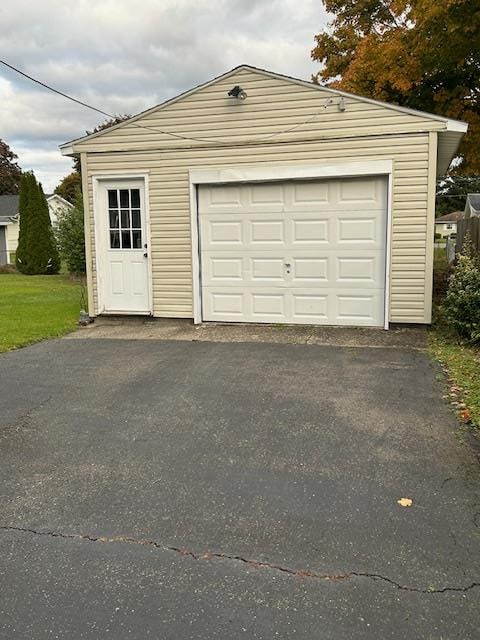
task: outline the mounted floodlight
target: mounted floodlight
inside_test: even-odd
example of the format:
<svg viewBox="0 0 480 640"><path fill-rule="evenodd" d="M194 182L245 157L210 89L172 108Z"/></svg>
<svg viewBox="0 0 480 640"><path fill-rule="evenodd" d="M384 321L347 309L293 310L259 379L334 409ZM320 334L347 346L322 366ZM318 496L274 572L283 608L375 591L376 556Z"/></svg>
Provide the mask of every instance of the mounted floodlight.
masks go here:
<svg viewBox="0 0 480 640"><path fill-rule="evenodd" d="M243 90L240 86L236 85L228 92L228 96L231 97L244 101L247 97L247 94L245 90Z"/></svg>

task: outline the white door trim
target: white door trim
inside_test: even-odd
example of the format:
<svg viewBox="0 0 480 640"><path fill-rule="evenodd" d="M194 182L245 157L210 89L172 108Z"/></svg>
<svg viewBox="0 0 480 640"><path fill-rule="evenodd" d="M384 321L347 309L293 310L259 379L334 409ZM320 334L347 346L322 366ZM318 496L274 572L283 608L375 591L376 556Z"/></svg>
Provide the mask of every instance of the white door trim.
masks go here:
<svg viewBox="0 0 480 640"><path fill-rule="evenodd" d="M149 313L153 316L153 290L152 267L152 255L150 221L149 194L149 172L118 172L96 174L92 176L93 207L94 227L95 257L97 293L97 307L95 315L108 314L105 310L105 304L103 299L105 264L105 252L101 249L106 241L102 234L102 226L97 219L100 213L99 196L100 187L102 183L118 180L143 180L144 186L144 197L147 252L147 266L149 301ZM127 315L136 315L136 313L129 311ZM145 315L145 312L138 312L138 315Z"/></svg>
<svg viewBox="0 0 480 640"><path fill-rule="evenodd" d="M198 230L198 205L197 186L203 184L222 184L249 182L267 182L297 179L334 178L342 178L366 176L386 176L388 180L385 263L385 296L384 329L389 329L390 302L391 225L392 221L393 171L393 160L387 160L375 161L353 162L334 164L317 164L264 166L258 167L238 166L206 169L202 170L193 169L189 170L192 256L193 290L193 308L194 324L202 323L201 284L199 235Z"/></svg>

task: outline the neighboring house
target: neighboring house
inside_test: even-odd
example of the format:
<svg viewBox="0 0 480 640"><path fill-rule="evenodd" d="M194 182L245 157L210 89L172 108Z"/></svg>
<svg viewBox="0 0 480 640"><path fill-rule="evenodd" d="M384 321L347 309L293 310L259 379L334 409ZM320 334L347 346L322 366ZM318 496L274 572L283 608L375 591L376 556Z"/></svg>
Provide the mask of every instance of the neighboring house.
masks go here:
<svg viewBox="0 0 480 640"><path fill-rule="evenodd" d="M464 212L460 211L456 211L439 217L435 219L435 234L439 234L443 238L449 237L457 233L457 222L464 218Z"/></svg>
<svg viewBox="0 0 480 640"><path fill-rule="evenodd" d="M18 203L19 199L18 195L0 195L0 265L9 264L12 260L12 255L16 250L18 243L18 230L19 226L18 219Z"/></svg>
<svg viewBox="0 0 480 640"><path fill-rule="evenodd" d="M12 256L16 251L18 245L19 225L19 214L18 210L19 200L19 195L0 195L0 265L12 262ZM61 213L74 206L57 194L46 195L51 222L54 227L58 224L58 218Z"/></svg>
<svg viewBox="0 0 480 640"><path fill-rule="evenodd" d="M141 314L203 321L377 326L388 327L389 322L430 323L431 313L436 175L444 175L467 128L466 123L357 96L244 65L122 123L60 146L64 155L80 156L84 180L89 306L90 314Z"/></svg>
<svg viewBox="0 0 480 640"><path fill-rule="evenodd" d="M474 217L480 217L480 194L467 194L465 209L465 218Z"/></svg>
<svg viewBox="0 0 480 640"><path fill-rule="evenodd" d="M50 195L46 195L49 211L51 222L53 227L57 227L59 217L68 210L73 208L72 204L58 194L52 194Z"/></svg>

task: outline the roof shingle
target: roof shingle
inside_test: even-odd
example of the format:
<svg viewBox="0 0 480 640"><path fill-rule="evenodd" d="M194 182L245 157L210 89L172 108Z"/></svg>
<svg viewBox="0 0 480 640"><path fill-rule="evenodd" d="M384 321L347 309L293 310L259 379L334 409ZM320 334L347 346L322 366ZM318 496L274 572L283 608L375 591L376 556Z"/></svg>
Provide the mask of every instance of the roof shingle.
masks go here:
<svg viewBox="0 0 480 640"><path fill-rule="evenodd" d="M18 214L19 196L17 195L0 195L0 218L4 224L10 222L10 218L15 216Z"/></svg>

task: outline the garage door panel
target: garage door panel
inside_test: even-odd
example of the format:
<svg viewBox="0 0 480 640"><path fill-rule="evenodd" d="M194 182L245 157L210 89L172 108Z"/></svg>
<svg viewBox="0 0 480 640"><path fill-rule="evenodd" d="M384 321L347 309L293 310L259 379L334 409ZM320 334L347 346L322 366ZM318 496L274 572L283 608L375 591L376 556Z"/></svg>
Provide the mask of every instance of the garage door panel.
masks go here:
<svg viewBox="0 0 480 640"><path fill-rule="evenodd" d="M328 205L331 199L332 183L327 181L297 181L289 184L287 188L289 192L286 199L287 203L294 207L295 206L303 207L313 205L316 207L319 205ZM291 199L288 197L291 193Z"/></svg>
<svg viewBox="0 0 480 640"><path fill-rule="evenodd" d="M253 246L261 245L281 244L285 244L285 231L286 221L282 219L274 219L272 220L264 219L258 220L246 220L245 223L249 231L247 238L250 238L250 244Z"/></svg>
<svg viewBox="0 0 480 640"><path fill-rule="evenodd" d="M374 326L383 326L384 304L386 214L386 182L382 179L364 179L288 182L235 186L231 195L228 186L216 190L214 195L208 194L210 187L200 187L199 203L203 319L208 320L227 321Z"/></svg>
<svg viewBox="0 0 480 640"><path fill-rule="evenodd" d="M244 306L244 296L241 291L237 292L234 292L229 289L223 290L217 289L209 292L205 301L207 305L203 313L210 315L218 316L218 319L224 318L236 318L237 321L245 315L246 310Z"/></svg>
<svg viewBox="0 0 480 640"><path fill-rule="evenodd" d="M383 241L383 236L379 218L379 212L372 212L371 216L356 216L351 215L347 216L341 215L337 222L337 241L339 245L347 243L358 245L360 244L377 245Z"/></svg>
<svg viewBox="0 0 480 640"><path fill-rule="evenodd" d="M375 283L375 262L374 258L365 258L361 259L357 258L339 258L337 262L337 267L338 271L337 280L350 282L355 281L370 282Z"/></svg>
<svg viewBox="0 0 480 640"><path fill-rule="evenodd" d="M286 211L296 213L309 213L322 214L332 208L332 204L335 199L335 184L327 181L297 181L299 182L286 183L284 193Z"/></svg>
<svg viewBox="0 0 480 640"><path fill-rule="evenodd" d="M313 213L303 212L293 219L291 212L282 217L277 214L258 214L246 213L212 214L201 220L200 231L202 250L215 249L230 249L234 244L243 250L277 247L283 247L285 251L296 248L303 250L314 250L337 251L347 248L384 249L385 241L384 213L380 210L372 210L368 216L357 214L351 211L342 213L331 211L328 218Z"/></svg>
<svg viewBox="0 0 480 640"><path fill-rule="evenodd" d="M260 292L260 293L251 293L251 313L253 319L262 320L268 319L274 317L279 320L283 320L287 317L286 308L286 299L287 297L284 292L270 293Z"/></svg>
<svg viewBox="0 0 480 640"><path fill-rule="evenodd" d="M297 322L310 323L323 323L329 320L329 296L325 294L313 293L292 293L293 311L293 317Z"/></svg>
<svg viewBox="0 0 480 640"><path fill-rule="evenodd" d="M329 261L328 257L311 257L304 256L300 257L293 257L292 262L286 263L291 265L291 280L293 287L298 283L303 283L308 282L313 286L320 282L325 283L329 281Z"/></svg>
<svg viewBox="0 0 480 640"><path fill-rule="evenodd" d="M242 246L244 241L243 234L243 222L240 220L222 220L208 220L201 231L204 233L208 243L213 246L231 245L234 244Z"/></svg>
<svg viewBox="0 0 480 640"><path fill-rule="evenodd" d="M208 279L213 282L228 281L226 282L235 281L243 282L243 257L219 257L211 256L208 260Z"/></svg>
<svg viewBox="0 0 480 640"><path fill-rule="evenodd" d="M381 251L374 252L358 251L354 254L344 251L336 253L329 251L310 251L283 256L281 252L251 251L211 251L204 252L202 258L202 281L203 285L229 283L233 286L242 286L249 284L260 286L272 284L292 288L318 287L335 289L356 287L369 288L378 288L384 276L384 257Z"/></svg>
<svg viewBox="0 0 480 640"><path fill-rule="evenodd" d="M348 286L359 286L363 287L370 286L374 288L378 288L384 276L385 265L384 264L384 256L380 251L375 254L366 256L358 254L352 255L335 256L335 285L340 286L345 283Z"/></svg>
<svg viewBox="0 0 480 640"><path fill-rule="evenodd" d="M342 292L336 296L336 313L337 319L340 324L347 324L354 325L359 323L372 324L381 324L380 318L382 318L383 304L379 304L379 292L368 292L360 290L356 290L353 292Z"/></svg>
<svg viewBox="0 0 480 640"><path fill-rule="evenodd" d="M368 203L374 206L384 194L385 188L385 182L377 179L379 178L360 178L358 179L346 179L339 182L339 195L338 199L339 203L357 203L361 204Z"/></svg>
<svg viewBox="0 0 480 640"><path fill-rule="evenodd" d="M292 245L319 244L328 243L331 235L329 231L330 224L328 218L318 219L318 214L314 217L309 218L304 217L291 220L292 232Z"/></svg>
<svg viewBox="0 0 480 640"><path fill-rule="evenodd" d="M267 323L272 322L302 324L332 324L342 326L381 326L383 318L383 291L347 290L340 292L330 290L315 292L310 289L293 291L271 288L267 291L260 288L255 288L248 291L205 287L203 294L203 314L211 320L222 321Z"/></svg>
<svg viewBox="0 0 480 640"><path fill-rule="evenodd" d="M268 183L252 185L247 185L244 191L246 197L244 202L247 207L249 205L257 209L261 212L265 211L265 207L268 205L273 205L277 208L283 209L285 204L284 199L284 183L280 182L271 182L273 183Z"/></svg>
<svg viewBox="0 0 480 640"><path fill-rule="evenodd" d="M239 209L242 207L242 187L234 185L218 185L211 186L207 189L201 189L199 193L199 208L202 210L207 210L211 212L216 211L221 214L227 211Z"/></svg>
<svg viewBox="0 0 480 640"><path fill-rule="evenodd" d="M248 262L250 262L250 275L253 282L263 281L284 283L285 277L285 265L283 257L265 257L251 258L247 257L246 260L248 270ZM248 274L246 274L246 278L248 278Z"/></svg>

